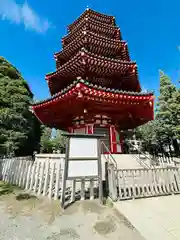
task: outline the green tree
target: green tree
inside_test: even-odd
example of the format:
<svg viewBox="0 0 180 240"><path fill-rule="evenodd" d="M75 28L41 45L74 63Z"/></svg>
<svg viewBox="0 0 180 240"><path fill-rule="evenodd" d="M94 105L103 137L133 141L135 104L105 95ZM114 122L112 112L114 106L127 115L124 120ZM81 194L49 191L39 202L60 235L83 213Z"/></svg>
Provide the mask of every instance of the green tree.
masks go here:
<svg viewBox="0 0 180 240"><path fill-rule="evenodd" d="M176 88L176 89L175 93L174 91L172 97L169 101L169 107L171 111L172 115L171 114L172 131L173 135L172 137L172 141L176 155L179 156L180 156L180 147L178 143L178 140L180 140L180 88Z"/></svg>
<svg viewBox="0 0 180 240"><path fill-rule="evenodd" d="M157 136L156 133L158 126L157 128L157 124L158 124L156 120L149 122L143 125L138 127L137 129L136 127L135 134L137 139L141 139L142 140L148 144L152 142L152 141L156 141L157 140Z"/></svg>
<svg viewBox="0 0 180 240"><path fill-rule="evenodd" d="M172 97L169 101L169 108L172 114L171 116L172 130L174 136L178 139L180 139L180 88L176 88L176 91L173 92Z"/></svg>
<svg viewBox="0 0 180 240"><path fill-rule="evenodd" d="M160 91L159 89L160 94L158 98L156 111L155 114L155 120L144 125L136 129L136 134L140 139L144 140L149 149L152 147L152 143L156 143L156 145L161 152L165 146L169 145L169 149L171 152L171 144L173 143L175 150L176 154L179 155L179 148L177 143L177 139L179 139L180 135L180 89L172 84L170 78L161 71L160 72Z"/></svg>
<svg viewBox="0 0 180 240"><path fill-rule="evenodd" d="M39 145L40 131L40 125L32 113L29 109L30 104L33 102L33 95L29 88L28 84L26 82L23 78L18 70L2 57L0 57L0 154L6 154L27 155L32 154L34 150L38 150Z"/></svg>
<svg viewBox="0 0 180 240"><path fill-rule="evenodd" d="M42 126L42 134L40 142L40 152L43 153L52 153L53 151L53 144L51 136L52 130L51 128L44 126Z"/></svg>
<svg viewBox="0 0 180 240"><path fill-rule="evenodd" d="M53 139L52 142L53 140L53 149L56 151L61 151L59 152L63 153L65 152L66 142L66 137L62 135L63 133L64 132L60 130L56 130L56 135Z"/></svg>
<svg viewBox="0 0 180 240"><path fill-rule="evenodd" d="M159 122L158 134L160 138L161 142L163 142L163 144L168 144L170 152L171 152L171 144L173 143L175 150L176 154L179 155L179 148L177 143L177 139L179 138L180 133L179 129L180 129L180 90L176 86L172 84L170 78L161 71L160 72L160 95L158 99L157 106L157 119Z"/></svg>
<svg viewBox="0 0 180 240"><path fill-rule="evenodd" d="M173 104L173 96L176 91L176 87L172 84L170 78L161 71L160 72L160 94L158 98L156 114L156 117L160 124L159 125L158 134L159 132L159 137L165 142L169 142L171 138L172 138L174 134L173 129L173 123L174 125L173 121L172 123L173 113L171 109L171 105Z"/></svg>
<svg viewBox="0 0 180 240"><path fill-rule="evenodd" d="M66 152L65 151L66 138L63 136L62 135L63 131L59 130L56 130L54 136L52 136L52 129L45 126L43 126L42 134L40 143L41 147L41 149L40 149L42 153L52 153L54 151L58 151L62 153Z"/></svg>

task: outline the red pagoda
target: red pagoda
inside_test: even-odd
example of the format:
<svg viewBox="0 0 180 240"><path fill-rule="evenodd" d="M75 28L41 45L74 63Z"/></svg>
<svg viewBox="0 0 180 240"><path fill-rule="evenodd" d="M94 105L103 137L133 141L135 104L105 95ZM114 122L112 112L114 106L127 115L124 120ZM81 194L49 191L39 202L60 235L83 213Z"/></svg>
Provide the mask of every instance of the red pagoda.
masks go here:
<svg viewBox="0 0 180 240"><path fill-rule="evenodd" d="M116 25L114 17L98 13L90 9L86 9L85 11L75 22L68 26L68 34L62 38L62 50L54 54L56 62L56 71L45 76L51 93L51 98L41 102L37 103L32 106L33 111L39 120L45 125L54 128L76 133L85 133L89 134L98 133L104 133L107 137L105 141L111 153L120 153L123 151L122 142L123 135L119 133L125 130L132 129L153 119L153 112L154 98L153 93L143 93L139 83L136 63L130 60L127 44L122 38L120 30Z"/></svg>

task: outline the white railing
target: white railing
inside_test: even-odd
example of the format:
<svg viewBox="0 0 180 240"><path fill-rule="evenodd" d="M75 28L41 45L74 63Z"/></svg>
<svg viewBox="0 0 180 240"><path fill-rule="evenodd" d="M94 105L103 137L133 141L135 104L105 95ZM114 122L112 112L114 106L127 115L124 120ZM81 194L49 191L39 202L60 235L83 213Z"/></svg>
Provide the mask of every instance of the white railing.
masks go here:
<svg viewBox="0 0 180 240"><path fill-rule="evenodd" d="M48 160L54 161L58 161L65 158L65 154L56 154L52 153L54 154L36 154L35 157L35 161Z"/></svg>
<svg viewBox="0 0 180 240"><path fill-rule="evenodd" d="M152 165L149 164L145 162L146 160L145 155L144 157L144 154L142 158L140 154L136 155L138 154L131 154L131 156L135 159L138 164L139 162L139 165L143 168L149 169L152 168Z"/></svg>
<svg viewBox="0 0 180 240"><path fill-rule="evenodd" d="M117 163L110 151L103 141L101 141L101 145L103 149L104 148L107 152L109 154L104 154L104 156L106 160L108 163L109 164L110 164L114 165L117 170Z"/></svg>
<svg viewBox="0 0 180 240"><path fill-rule="evenodd" d="M138 161L140 165L145 168L151 168L162 167L166 167L171 166L169 167L174 167L175 165L173 158L169 156L170 157L164 156L159 156L161 155L155 156L149 154L149 153L141 151L137 146L132 144L133 141L129 140L130 141L126 141L130 146L138 152L138 155L134 155L132 154L136 159L137 163Z"/></svg>
<svg viewBox="0 0 180 240"><path fill-rule="evenodd" d="M126 141L129 145L135 149L138 153L138 157L137 155L135 156L134 156L136 160L143 168L148 168L146 169L153 167L152 163L151 165L152 160L150 156L149 156L145 153L143 152L137 147L130 142L132 141ZM149 164L148 164L144 161L147 159L149 160Z"/></svg>
<svg viewBox="0 0 180 240"><path fill-rule="evenodd" d="M109 176L109 188L110 196L113 200L118 199L122 200L156 196L173 194L180 193L180 170L177 168L168 168L146 169L133 169L113 170L113 166L109 166L108 170Z"/></svg>

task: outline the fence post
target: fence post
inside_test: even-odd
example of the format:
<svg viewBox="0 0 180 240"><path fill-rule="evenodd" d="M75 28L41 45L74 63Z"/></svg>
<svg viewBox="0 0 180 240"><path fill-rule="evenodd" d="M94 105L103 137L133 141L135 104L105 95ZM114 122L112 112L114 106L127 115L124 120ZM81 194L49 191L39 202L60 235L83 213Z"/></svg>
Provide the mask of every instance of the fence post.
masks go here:
<svg viewBox="0 0 180 240"><path fill-rule="evenodd" d="M48 185L49 179L50 164L49 159L46 161L45 162L45 177L43 189L43 196L46 196L47 192Z"/></svg>
<svg viewBox="0 0 180 240"><path fill-rule="evenodd" d="M52 199L53 192L52 192L54 184L54 178L55 164L53 161L50 165L51 170L50 175L49 191L48 198L51 199Z"/></svg>
<svg viewBox="0 0 180 240"><path fill-rule="evenodd" d="M23 172L23 164L24 166L23 160L20 160L20 164L19 173L19 177L18 186L21 187L22 178Z"/></svg>
<svg viewBox="0 0 180 240"><path fill-rule="evenodd" d="M34 162L32 169L32 172L30 184L30 189L28 190L32 191L34 186L34 182L36 169L36 164L38 163Z"/></svg>
<svg viewBox="0 0 180 240"><path fill-rule="evenodd" d="M40 177L39 184L38 193L36 194L41 195L42 193L42 188L44 179L44 175L45 161L43 161L41 162Z"/></svg>
<svg viewBox="0 0 180 240"><path fill-rule="evenodd" d="M81 181L81 200L85 200L85 181L83 178Z"/></svg>
<svg viewBox="0 0 180 240"><path fill-rule="evenodd" d="M55 190L54 199L57 200L59 196L59 192L60 188L59 190L60 186L60 179L61 175L60 177L61 166L61 162L59 161L57 162L56 163L56 181Z"/></svg>
<svg viewBox="0 0 180 240"><path fill-rule="evenodd" d="M75 197L76 185L76 180L72 180L72 185L71 198L71 202L74 202L75 201Z"/></svg>
<svg viewBox="0 0 180 240"><path fill-rule="evenodd" d="M28 161L29 163L27 174L27 176L25 190L28 190L29 188L30 182L30 178L32 169L33 163L32 161Z"/></svg>
<svg viewBox="0 0 180 240"><path fill-rule="evenodd" d="M104 187L103 191L104 189L103 195L107 198L108 198L109 192L109 184L107 183L109 183L108 168L108 163L106 160L105 165L105 182Z"/></svg>
<svg viewBox="0 0 180 240"><path fill-rule="evenodd" d="M90 200L93 200L94 198L94 184L93 179L90 179Z"/></svg>
<svg viewBox="0 0 180 240"><path fill-rule="evenodd" d="M0 180L2 180L3 174L2 175L3 167L3 160L0 159Z"/></svg>
<svg viewBox="0 0 180 240"><path fill-rule="evenodd" d="M113 165L111 164L109 164L109 172L108 170L109 174L109 191L111 194L112 199L113 201L117 201L117 191L116 176L115 169Z"/></svg>
<svg viewBox="0 0 180 240"><path fill-rule="evenodd" d="M39 182L39 171L41 166L41 162L39 160L37 163L37 166L35 174L35 178L34 189L34 193L38 192L37 191L37 187Z"/></svg>

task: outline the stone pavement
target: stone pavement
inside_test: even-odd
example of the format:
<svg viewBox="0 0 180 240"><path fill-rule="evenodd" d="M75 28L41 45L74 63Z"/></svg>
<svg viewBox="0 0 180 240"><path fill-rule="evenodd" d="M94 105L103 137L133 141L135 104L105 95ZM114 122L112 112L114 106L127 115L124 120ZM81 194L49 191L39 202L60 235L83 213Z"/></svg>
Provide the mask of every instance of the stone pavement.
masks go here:
<svg viewBox="0 0 180 240"><path fill-rule="evenodd" d="M171 195L173 196L156 197L152 198L140 199L126 201L116 202L115 206L131 223L140 233L146 240L180 240L180 195Z"/></svg>
<svg viewBox="0 0 180 240"><path fill-rule="evenodd" d="M64 211L58 206L60 206L59 201L49 201L46 199L36 199L17 201L14 194L4 196L0 196L0 240L93 240L104 240L102 239L111 240L145 240L120 213L110 205L106 206L100 205L98 201L80 201L73 204Z"/></svg>

